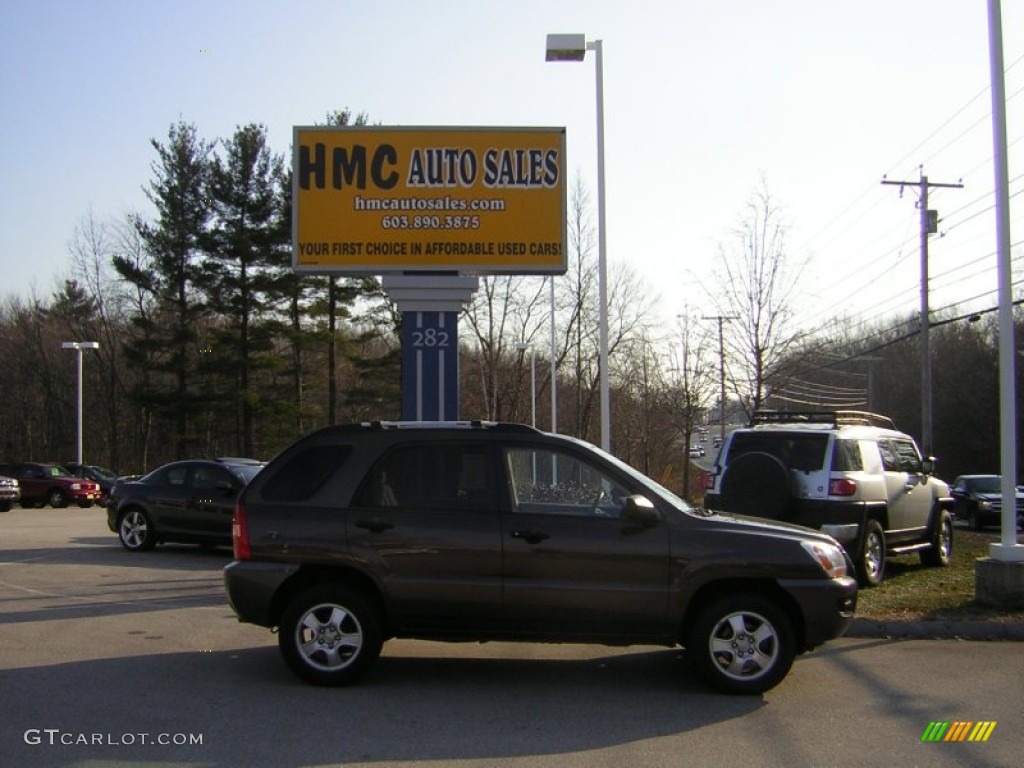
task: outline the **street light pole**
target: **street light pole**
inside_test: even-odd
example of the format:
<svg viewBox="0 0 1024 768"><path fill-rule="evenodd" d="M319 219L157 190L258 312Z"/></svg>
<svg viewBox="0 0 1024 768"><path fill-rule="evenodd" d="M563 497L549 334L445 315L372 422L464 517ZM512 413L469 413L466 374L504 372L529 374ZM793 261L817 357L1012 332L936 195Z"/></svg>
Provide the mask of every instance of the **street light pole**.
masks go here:
<svg viewBox="0 0 1024 768"><path fill-rule="evenodd" d="M522 343L517 345L518 351L530 351L531 380L531 426L536 428L536 353L530 344Z"/></svg>
<svg viewBox="0 0 1024 768"><path fill-rule="evenodd" d="M583 34L549 34L547 38L546 61L582 61L587 50L595 52L597 121L598 189L599 306L599 365L601 432L601 447L606 451L610 451L610 396L608 354L607 254L606 247L605 200L603 52L602 40L587 41Z"/></svg>
<svg viewBox="0 0 1024 768"><path fill-rule="evenodd" d="M718 328L719 351L720 395L720 439L724 444L725 434L726 392L724 338L723 325L725 321L740 319L736 316L728 316L719 315L715 316L703 316L702 319L707 320L717 320Z"/></svg>
<svg viewBox="0 0 1024 768"><path fill-rule="evenodd" d="M550 429L552 433L557 433L558 429L557 424L557 367L555 302L554 275L549 275L550 309L550 363L551 373L550 395L551 403L551 424Z"/></svg>
<svg viewBox="0 0 1024 768"><path fill-rule="evenodd" d="M83 349L99 349L99 342L91 341L84 342L62 342L62 348L76 350L77 354L77 406L76 410L77 426L77 447L76 460L79 465L83 465L83 353Z"/></svg>

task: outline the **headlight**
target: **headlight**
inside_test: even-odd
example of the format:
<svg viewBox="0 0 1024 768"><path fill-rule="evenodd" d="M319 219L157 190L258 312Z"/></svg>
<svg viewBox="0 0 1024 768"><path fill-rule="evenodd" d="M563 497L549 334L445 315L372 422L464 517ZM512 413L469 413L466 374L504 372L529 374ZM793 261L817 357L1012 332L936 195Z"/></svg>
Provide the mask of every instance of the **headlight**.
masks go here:
<svg viewBox="0 0 1024 768"><path fill-rule="evenodd" d="M71 484L71 489L76 491L81 490L81 484L76 482Z"/></svg>
<svg viewBox="0 0 1024 768"><path fill-rule="evenodd" d="M992 508L992 503L988 501L978 501L978 508L982 510L988 510Z"/></svg>
<svg viewBox="0 0 1024 768"><path fill-rule="evenodd" d="M847 572L846 560L841 549L836 545L814 541L800 541L805 550L822 568L825 573L831 578L839 578L845 576Z"/></svg>

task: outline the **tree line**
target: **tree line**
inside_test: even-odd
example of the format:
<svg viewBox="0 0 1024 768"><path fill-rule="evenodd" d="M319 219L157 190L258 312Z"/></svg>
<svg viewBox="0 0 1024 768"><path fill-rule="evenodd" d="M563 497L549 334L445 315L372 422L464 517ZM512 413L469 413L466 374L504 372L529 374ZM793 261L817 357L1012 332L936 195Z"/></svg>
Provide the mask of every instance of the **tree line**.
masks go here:
<svg viewBox="0 0 1024 768"><path fill-rule="evenodd" d="M61 341L99 341L99 350L84 352L85 459L122 473L141 472L182 457L241 455L267 459L312 428L345 421L398 419L401 412L401 317L383 293L378 278L297 275L291 268L291 179L284 158L270 149L264 125L242 125L227 140L205 141L194 125L178 122L152 144L155 155L146 191L153 211L106 222L86 213L71 238L69 274L49 296L5 297L0 305L0 359L5 360L0 415L3 460L70 461L75 443L75 361ZM653 319L657 297L623 261L614 264L609 284L609 345L613 453L688 497L700 497L685 451L710 422L743 423L754 409L869 408L892 416L904 431L919 431L921 420L917 318L880 319L875 328L855 329L841 318L812 332L799 331L799 273L786 252L784 223L763 182L743 211L737 231L724 242L710 286L689 286L714 297L718 322L692 314L682 301L677 327L659 327ZM578 177L571 189L567 226L568 272L558 277L487 276L460 318L460 417L526 422L598 442L597 273L589 193ZM934 441L942 475L998 471L997 338L993 314L938 320L933 333ZM366 124L366 117L344 110L327 115L329 125Z"/></svg>

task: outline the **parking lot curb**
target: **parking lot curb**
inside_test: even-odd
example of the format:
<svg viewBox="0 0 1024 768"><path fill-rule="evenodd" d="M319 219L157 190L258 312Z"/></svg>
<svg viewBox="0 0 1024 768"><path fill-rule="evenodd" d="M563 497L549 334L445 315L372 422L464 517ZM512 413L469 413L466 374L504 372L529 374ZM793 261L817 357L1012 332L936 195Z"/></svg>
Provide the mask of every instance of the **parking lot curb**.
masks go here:
<svg viewBox="0 0 1024 768"><path fill-rule="evenodd" d="M869 638L957 639L970 640L1001 640L1024 641L1024 623L973 621L887 621L862 618L857 618L845 634L846 637Z"/></svg>

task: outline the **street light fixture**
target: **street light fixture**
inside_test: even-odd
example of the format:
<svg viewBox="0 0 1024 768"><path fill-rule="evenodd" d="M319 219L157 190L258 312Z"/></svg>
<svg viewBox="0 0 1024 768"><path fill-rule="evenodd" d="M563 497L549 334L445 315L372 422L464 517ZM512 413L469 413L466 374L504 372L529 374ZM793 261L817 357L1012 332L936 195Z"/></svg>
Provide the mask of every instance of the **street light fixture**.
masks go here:
<svg viewBox="0 0 1024 768"><path fill-rule="evenodd" d="M606 451L610 451L610 404L608 358L607 258L606 252L604 133L603 58L602 40L587 41L584 34L548 34L546 46L546 61L583 61L587 50L594 51L596 75L598 189L599 297L599 362L601 429L601 447Z"/></svg>
<svg viewBox="0 0 1024 768"><path fill-rule="evenodd" d="M85 341L83 342L62 342L62 349L74 349L77 353L77 447L76 461L79 465L83 464L83 357L82 351L86 349L99 350L99 343L94 341Z"/></svg>

